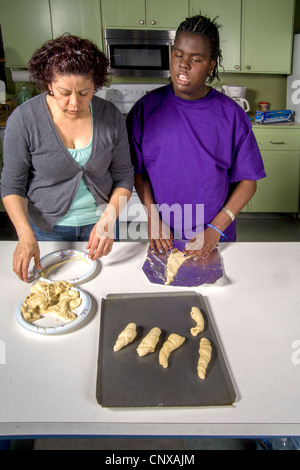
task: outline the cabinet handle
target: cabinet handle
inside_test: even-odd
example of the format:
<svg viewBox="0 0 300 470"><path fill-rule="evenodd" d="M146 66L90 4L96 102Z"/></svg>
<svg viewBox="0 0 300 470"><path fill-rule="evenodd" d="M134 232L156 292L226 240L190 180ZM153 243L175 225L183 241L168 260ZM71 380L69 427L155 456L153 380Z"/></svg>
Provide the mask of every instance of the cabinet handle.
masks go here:
<svg viewBox="0 0 300 470"><path fill-rule="evenodd" d="M251 68L251 66L250 65L246 65L245 69L246 67L246 70L250 70Z"/></svg>
<svg viewBox="0 0 300 470"><path fill-rule="evenodd" d="M156 21L155 20L151 20L150 23L151 25L155 25L156 23Z"/></svg>
<svg viewBox="0 0 300 470"><path fill-rule="evenodd" d="M234 69L239 70L240 68L240 66L239 65L236 65L235 64Z"/></svg>
<svg viewBox="0 0 300 470"><path fill-rule="evenodd" d="M287 144L283 141L278 142L280 141L270 141L271 144L276 145L284 145Z"/></svg>
<svg viewBox="0 0 300 470"><path fill-rule="evenodd" d="M139 24L143 25L145 23L144 20L139 20Z"/></svg>

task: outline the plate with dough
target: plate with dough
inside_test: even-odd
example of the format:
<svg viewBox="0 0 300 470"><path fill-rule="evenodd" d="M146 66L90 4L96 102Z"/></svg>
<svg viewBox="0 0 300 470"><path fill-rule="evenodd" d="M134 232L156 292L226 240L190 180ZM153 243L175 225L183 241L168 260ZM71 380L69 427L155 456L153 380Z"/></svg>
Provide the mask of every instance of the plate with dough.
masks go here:
<svg viewBox="0 0 300 470"><path fill-rule="evenodd" d="M44 270L40 271L34 266L33 273L35 279L43 278L52 281L63 279L74 284L86 280L93 274L97 266L97 262L89 259L87 253L83 251L70 249L53 252L41 258L41 264Z"/></svg>
<svg viewBox="0 0 300 470"><path fill-rule="evenodd" d="M213 284L223 276L223 270L221 257L217 248L214 249L207 259L195 261L190 256L184 256L183 251L187 242L180 240L174 240L173 249L169 255L164 252L162 254L153 252L148 248L147 256L142 269L147 278L151 283L169 286L194 287L206 284Z"/></svg>
<svg viewBox="0 0 300 470"><path fill-rule="evenodd" d="M47 335L61 333L74 328L86 319L91 309L91 300L89 295L81 289L65 281L51 282L47 280L38 281L31 286L29 295L21 300L16 310L16 318L19 324L25 329L35 333Z"/></svg>

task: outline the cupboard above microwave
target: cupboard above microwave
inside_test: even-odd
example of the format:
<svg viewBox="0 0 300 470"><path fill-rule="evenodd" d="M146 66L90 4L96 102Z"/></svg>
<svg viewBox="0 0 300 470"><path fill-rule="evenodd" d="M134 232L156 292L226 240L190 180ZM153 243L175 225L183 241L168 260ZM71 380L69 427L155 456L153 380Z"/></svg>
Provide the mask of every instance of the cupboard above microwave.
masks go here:
<svg viewBox="0 0 300 470"><path fill-rule="evenodd" d="M172 47L176 31L174 30L135 30L105 29L104 33L105 51L110 62L110 71L112 75L118 76L151 77L169 77L169 65Z"/></svg>

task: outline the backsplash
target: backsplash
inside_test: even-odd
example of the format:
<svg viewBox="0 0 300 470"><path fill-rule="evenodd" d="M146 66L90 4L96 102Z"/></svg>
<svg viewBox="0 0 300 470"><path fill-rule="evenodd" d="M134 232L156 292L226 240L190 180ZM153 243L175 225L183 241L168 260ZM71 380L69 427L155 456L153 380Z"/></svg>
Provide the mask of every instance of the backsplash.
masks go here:
<svg viewBox="0 0 300 470"><path fill-rule="evenodd" d="M219 75L220 81L215 80L212 85L214 87L220 87L227 84L242 85L247 87L247 92L246 97L250 105L250 113L254 113L258 108L258 103L261 101L269 101L271 110L280 109L286 109L286 103L287 75L273 75L251 74L228 74L220 73ZM111 83L168 83L170 80L161 78L155 79L153 78L135 79L131 77L121 77L115 78L115 77L111 79ZM15 82L11 91L11 93L16 94L22 86L23 82ZM34 96L38 91L32 84L25 84L32 91Z"/></svg>
<svg viewBox="0 0 300 470"><path fill-rule="evenodd" d="M219 75L220 81L215 80L211 86L218 87L227 84L242 85L247 87L247 92L246 97L250 105L251 113L254 113L258 108L258 103L261 101L268 101L270 104L270 109L286 109L286 99L287 77L286 75L266 75L258 74L220 73ZM111 83L168 83L168 79L136 79L121 77L116 78L112 78Z"/></svg>
<svg viewBox="0 0 300 470"><path fill-rule="evenodd" d="M220 74L220 83L214 83L213 86L221 86L224 84L242 85L247 87L246 99L247 99L250 105L250 112L255 112L258 108L258 103L261 101L268 101L270 104L270 109L286 109L286 99L287 77L286 75L276 75L244 74Z"/></svg>

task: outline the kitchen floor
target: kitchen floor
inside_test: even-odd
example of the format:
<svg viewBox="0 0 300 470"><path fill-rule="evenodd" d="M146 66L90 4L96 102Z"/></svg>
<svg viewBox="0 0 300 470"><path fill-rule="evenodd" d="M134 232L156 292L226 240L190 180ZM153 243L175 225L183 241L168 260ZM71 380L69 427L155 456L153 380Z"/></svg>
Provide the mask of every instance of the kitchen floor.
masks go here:
<svg viewBox="0 0 300 470"><path fill-rule="evenodd" d="M185 438L158 438L57 438L23 439L13 440L7 444L8 450L107 450L118 451L125 450L130 451L139 450L174 451L178 450L185 451L208 450L262 450L266 447L265 440L254 439L222 438L199 438L195 437ZM300 242L300 222L299 218L289 214L253 214L241 213L237 221L237 242ZM0 240L17 240L15 230L3 213L0 217ZM124 239L125 228L120 226L120 238ZM146 238L146 229L142 226L140 231ZM5 443L0 441L0 449L5 447Z"/></svg>

